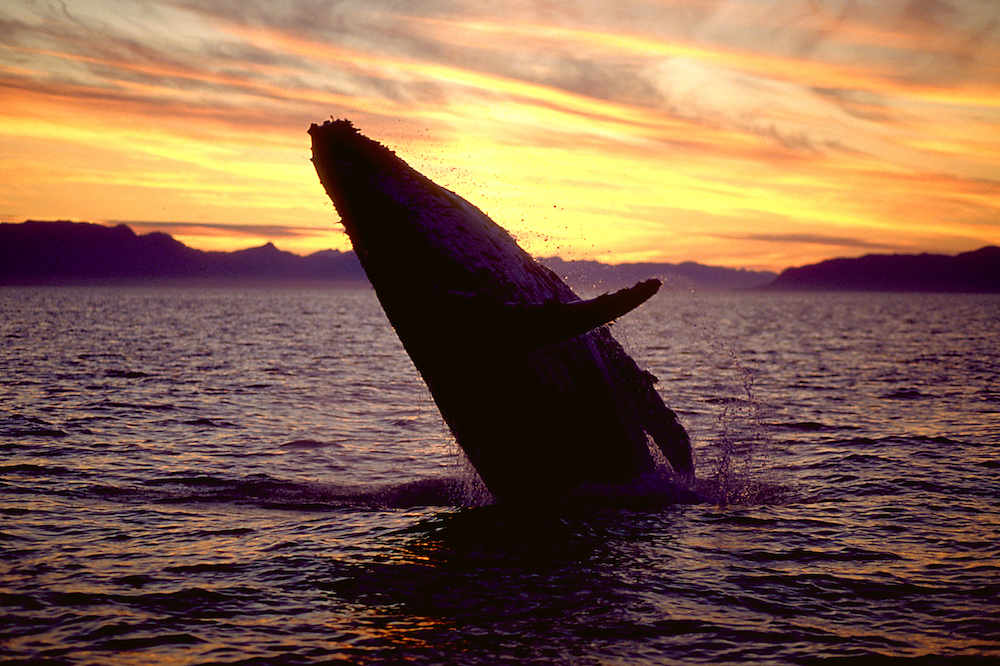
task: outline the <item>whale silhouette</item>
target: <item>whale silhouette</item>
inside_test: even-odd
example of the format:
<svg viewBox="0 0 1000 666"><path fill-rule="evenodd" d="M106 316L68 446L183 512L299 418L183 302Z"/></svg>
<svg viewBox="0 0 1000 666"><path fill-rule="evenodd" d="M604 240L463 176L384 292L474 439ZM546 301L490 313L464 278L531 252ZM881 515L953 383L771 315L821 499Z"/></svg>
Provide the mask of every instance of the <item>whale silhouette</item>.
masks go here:
<svg viewBox="0 0 1000 666"><path fill-rule="evenodd" d="M563 498L590 484L627 484L657 468L647 439L651 437L679 476L694 475L689 436L654 388L655 376L640 369L612 335L607 324L648 300L661 285L656 279L589 300L581 300L556 274L532 259L511 236L471 203L412 169L386 147L360 134L348 120L336 120L310 126L314 167L338 213L389 320L428 387L449 428L495 499L501 502L533 502Z"/></svg>

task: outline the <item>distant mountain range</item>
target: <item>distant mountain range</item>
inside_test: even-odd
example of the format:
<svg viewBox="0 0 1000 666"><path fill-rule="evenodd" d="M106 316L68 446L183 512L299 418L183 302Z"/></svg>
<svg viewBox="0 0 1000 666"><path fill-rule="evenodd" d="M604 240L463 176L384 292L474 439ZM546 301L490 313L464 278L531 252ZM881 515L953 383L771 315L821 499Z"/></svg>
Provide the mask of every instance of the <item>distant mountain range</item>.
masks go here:
<svg viewBox="0 0 1000 666"><path fill-rule="evenodd" d="M368 285L367 278L354 252L324 250L304 257L277 249L273 244L234 252L208 252L190 248L163 232L138 235L124 224L114 227L66 221L28 221L20 224L0 223L0 285L135 284L177 282L261 284L304 282L325 284ZM756 289L774 291L887 291L1000 292L1000 247L990 247L958 255L871 255L855 259L835 259L776 273L707 266L695 263L641 263L609 265L593 261L566 261L554 256L540 260L577 290L587 294L609 291L657 276L668 290L733 290Z"/></svg>
<svg viewBox="0 0 1000 666"><path fill-rule="evenodd" d="M772 272L716 267L690 262L678 264L662 263L635 263L612 265L587 260L566 261L558 257L540 258L542 263L555 272L575 289L585 293L613 291L652 277L660 278L666 290L675 291L695 289L702 290L736 290L756 288L771 283L778 275Z"/></svg>
<svg viewBox="0 0 1000 666"><path fill-rule="evenodd" d="M869 255L858 258L826 260L817 264L787 269L763 289L773 291L851 291L896 292L1000 293L1000 247L988 246L975 251L959 254L955 256L930 254L910 255Z"/></svg>
<svg viewBox="0 0 1000 666"><path fill-rule="evenodd" d="M306 281L311 282L369 284L355 253L324 250L304 257L279 250L272 244L234 252L208 252L190 248L165 233L137 234L127 226L108 227L96 224L64 221L28 221L20 224L0 223L0 285L131 284L181 281L259 283ZM697 264L631 264L612 266L590 261L563 261L557 257L541 260L577 288L607 291L651 277L660 277L668 287L712 289L739 289L763 285L774 279L775 274L705 266Z"/></svg>
<svg viewBox="0 0 1000 666"><path fill-rule="evenodd" d="M235 252L209 252L190 248L165 233L136 234L126 225L111 227L88 223L28 221L20 224L0 224L0 284L13 285L122 283L131 284L160 281L243 282L304 281L368 283L367 278L354 253L325 250L304 257L279 250L272 244Z"/></svg>

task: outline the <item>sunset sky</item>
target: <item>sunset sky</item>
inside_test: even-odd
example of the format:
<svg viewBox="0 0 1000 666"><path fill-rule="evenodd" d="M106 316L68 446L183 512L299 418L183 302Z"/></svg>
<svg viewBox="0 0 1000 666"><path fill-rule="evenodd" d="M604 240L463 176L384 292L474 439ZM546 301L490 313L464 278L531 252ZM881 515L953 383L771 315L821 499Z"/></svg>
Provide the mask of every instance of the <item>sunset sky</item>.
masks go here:
<svg viewBox="0 0 1000 666"><path fill-rule="evenodd" d="M63 219L130 225L139 233L164 230L194 248L232 250L266 243L301 254L350 245L311 165L308 126L332 117L350 119L365 134L391 147L413 167L479 206L537 256L626 261L695 261L715 265L778 270L836 256L899 252L960 252L1000 242L1000 5L994 0L533 0L509 1L427 0L129 2L5 0L0 6L0 221Z"/></svg>

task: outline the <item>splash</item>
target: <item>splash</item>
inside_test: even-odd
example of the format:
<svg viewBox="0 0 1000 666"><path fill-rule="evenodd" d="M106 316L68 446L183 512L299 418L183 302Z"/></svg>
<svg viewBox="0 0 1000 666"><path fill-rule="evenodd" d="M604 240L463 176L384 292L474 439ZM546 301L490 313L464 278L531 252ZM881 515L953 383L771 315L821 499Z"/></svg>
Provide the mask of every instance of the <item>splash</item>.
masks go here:
<svg viewBox="0 0 1000 666"><path fill-rule="evenodd" d="M457 485L454 492L454 498L457 504L471 507L493 505L496 501L470 460L456 443L455 452L459 472Z"/></svg>
<svg viewBox="0 0 1000 666"><path fill-rule="evenodd" d="M696 337L708 347L714 359L722 360L726 370L717 379L724 390L715 392L720 396L706 401L721 407L715 420L715 432L710 441L698 452L708 458L699 462L699 468L707 472L694 482L693 489L720 506L767 503L777 500L785 490L773 481L770 457L771 439L765 419L766 406L755 388L756 374L734 347L729 344L719 330L718 322L708 318L709 310L694 290L689 291L699 314L688 323L697 333Z"/></svg>

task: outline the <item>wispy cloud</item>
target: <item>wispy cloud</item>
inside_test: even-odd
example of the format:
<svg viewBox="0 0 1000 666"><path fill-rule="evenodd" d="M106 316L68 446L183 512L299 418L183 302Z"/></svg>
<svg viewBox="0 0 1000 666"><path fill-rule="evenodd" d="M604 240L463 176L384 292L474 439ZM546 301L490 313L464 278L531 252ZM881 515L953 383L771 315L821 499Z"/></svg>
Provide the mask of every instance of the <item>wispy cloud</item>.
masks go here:
<svg viewBox="0 0 1000 666"><path fill-rule="evenodd" d="M214 232L218 234L227 236L234 235L257 239L263 237L278 239L310 237L316 236L316 229L309 227L302 227L296 228L287 226L246 224L217 224L198 222L131 220L107 220L103 222L109 225L118 225L123 224L140 233L148 233L154 231L185 236L201 235Z"/></svg>
<svg viewBox="0 0 1000 666"><path fill-rule="evenodd" d="M735 236L731 238L737 240L760 241L770 243L816 245L841 249L860 249L876 251L898 251L911 249L897 245L884 243L875 243L859 238L825 236L817 234L748 234L741 236Z"/></svg>

